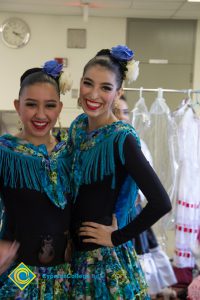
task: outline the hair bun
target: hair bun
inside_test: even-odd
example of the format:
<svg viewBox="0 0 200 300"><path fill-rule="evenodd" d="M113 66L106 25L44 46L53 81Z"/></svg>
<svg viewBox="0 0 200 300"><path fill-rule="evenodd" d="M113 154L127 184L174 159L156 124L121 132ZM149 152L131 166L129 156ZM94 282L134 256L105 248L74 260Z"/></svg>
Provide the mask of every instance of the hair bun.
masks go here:
<svg viewBox="0 0 200 300"><path fill-rule="evenodd" d="M110 49L104 49L100 50L99 52L97 52L96 56L111 56L111 54Z"/></svg>

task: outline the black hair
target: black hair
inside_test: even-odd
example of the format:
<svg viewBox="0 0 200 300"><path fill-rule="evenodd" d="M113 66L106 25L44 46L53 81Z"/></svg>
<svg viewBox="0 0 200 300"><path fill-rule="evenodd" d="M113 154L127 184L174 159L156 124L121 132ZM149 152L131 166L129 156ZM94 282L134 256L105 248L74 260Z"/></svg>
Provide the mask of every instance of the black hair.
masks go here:
<svg viewBox="0 0 200 300"><path fill-rule="evenodd" d="M89 68L96 65L99 65L106 68L111 71L116 75L117 87L119 90L122 86L123 81L126 77L127 66L126 68L127 62L125 61L120 61L115 58L111 56L111 53L109 49L102 49L97 53L95 57L90 60L85 66L83 72L83 77L88 68Z"/></svg>
<svg viewBox="0 0 200 300"><path fill-rule="evenodd" d="M60 91L58 81L54 78L47 74L42 71L42 68L31 68L33 69L28 69L28 70L24 72L20 79L20 83L19 98L22 92L25 87L33 85L37 83L48 83L54 86L57 93L60 97Z"/></svg>
<svg viewBox="0 0 200 300"><path fill-rule="evenodd" d="M125 101L123 102L127 102L127 100L125 96L123 95L122 94L119 98L119 99Z"/></svg>

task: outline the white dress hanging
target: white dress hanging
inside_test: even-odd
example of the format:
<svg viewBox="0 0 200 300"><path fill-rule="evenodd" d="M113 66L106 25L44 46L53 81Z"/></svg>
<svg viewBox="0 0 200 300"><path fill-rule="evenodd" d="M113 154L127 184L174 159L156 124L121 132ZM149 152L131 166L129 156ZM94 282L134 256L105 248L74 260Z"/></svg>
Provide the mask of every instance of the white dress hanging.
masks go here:
<svg viewBox="0 0 200 300"><path fill-rule="evenodd" d="M172 202L174 201L175 197L175 193L177 169L177 165L174 148L174 140L176 140L177 131L176 125L171 117L169 108L161 94L160 93L150 108L150 126L145 130L143 138L147 145L151 153L154 165L154 168L158 176L166 190ZM156 233L159 238L165 242L166 218L167 217L163 217L156 225Z"/></svg>
<svg viewBox="0 0 200 300"><path fill-rule="evenodd" d="M181 121L179 120L178 132L179 154L178 185L176 219L176 229L175 250L174 263L176 267L182 268L189 267L193 268L195 264L195 260L193 255L191 249L196 240L200 223L200 146L200 120L195 115L191 107L188 107Z"/></svg>

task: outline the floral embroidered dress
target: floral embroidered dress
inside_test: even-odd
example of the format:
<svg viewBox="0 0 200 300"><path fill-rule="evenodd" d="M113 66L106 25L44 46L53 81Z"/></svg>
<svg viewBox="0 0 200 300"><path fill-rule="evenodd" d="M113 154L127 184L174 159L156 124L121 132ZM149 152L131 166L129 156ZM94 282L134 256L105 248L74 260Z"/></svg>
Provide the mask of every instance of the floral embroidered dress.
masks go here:
<svg viewBox="0 0 200 300"><path fill-rule="evenodd" d="M75 249L72 265L74 279L72 279L72 299L128 299L149 299L145 279L131 242L128 243L132 238L152 224L158 218L169 210L170 203L167 195L156 176L141 152L137 135L133 127L121 121L115 122L88 133L88 120L86 115L82 113L72 124L69 131L69 139L73 150L72 179L72 191L74 191L74 201L72 217L72 233ZM82 221L91 221L106 225L111 225L114 211L117 216L119 230L114 231L111 238L115 247L105 247L92 243L84 243L82 238L77 233ZM137 185L144 191L150 203L148 208L144 209L142 217L135 217L134 203L137 196ZM132 197L123 194L128 181L132 181L131 193Z"/></svg>
<svg viewBox="0 0 200 300"><path fill-rule="evenodd" d="M20 245L15 263L5 273L0 276L0 299L60 300L68 299L69 289L69 282L66 278L66 274L70 274L70 268L68 263L65 263L65 256L68 240L68 236L70 217L70 202L66 195L70 190L68 174L70 165L66 138L60 139L50 155L48 153L45 145L36 146L13 136L9 134L0 137L0 187L1 205L4 211L1 234L1 240L18 241ZM14 284L8 276L22 261L37 277L22 291Z"/></svg>

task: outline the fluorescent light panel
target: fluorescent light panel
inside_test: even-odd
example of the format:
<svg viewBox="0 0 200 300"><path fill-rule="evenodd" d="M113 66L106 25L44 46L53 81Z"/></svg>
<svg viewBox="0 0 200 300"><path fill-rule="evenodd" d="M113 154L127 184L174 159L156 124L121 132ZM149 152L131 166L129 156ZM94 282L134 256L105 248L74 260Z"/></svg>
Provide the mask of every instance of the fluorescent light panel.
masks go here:
<svg viewBox="0 0 200 300"><path fill-rule="evenodd" d="M200 4L200 0L186 0L189 2L199 2Z"/></svg>

